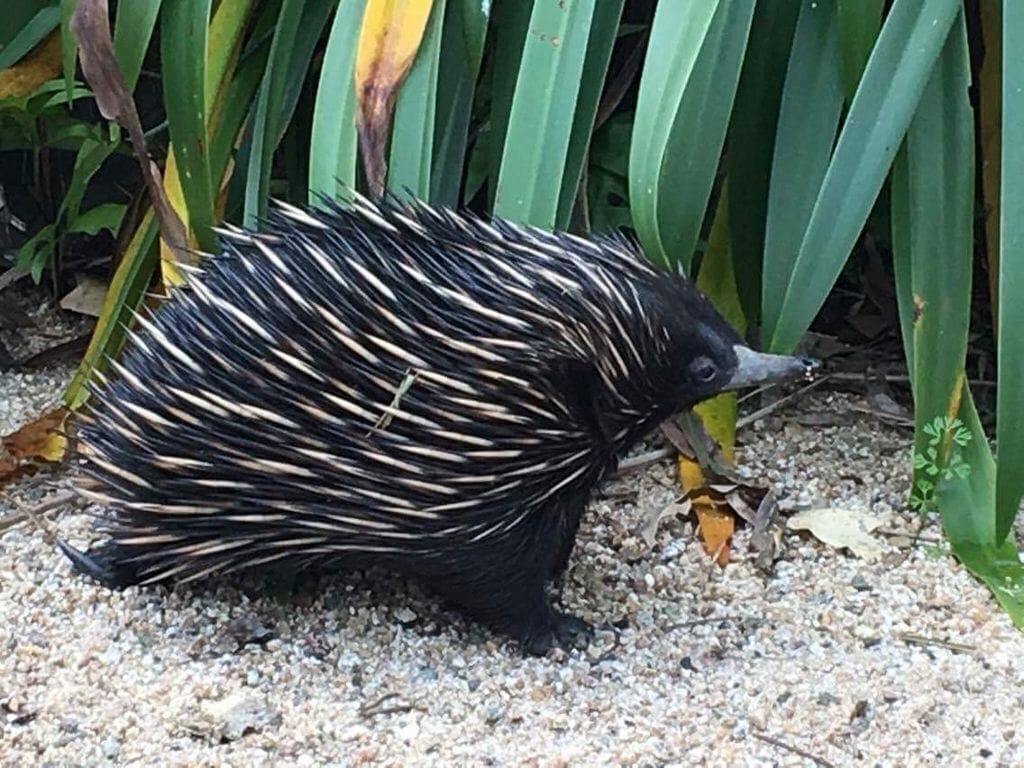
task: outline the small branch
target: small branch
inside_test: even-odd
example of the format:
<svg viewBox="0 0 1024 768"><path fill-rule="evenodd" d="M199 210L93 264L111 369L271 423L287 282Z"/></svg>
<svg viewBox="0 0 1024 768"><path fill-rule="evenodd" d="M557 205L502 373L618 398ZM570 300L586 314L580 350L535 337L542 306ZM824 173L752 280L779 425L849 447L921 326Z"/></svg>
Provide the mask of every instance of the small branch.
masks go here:
<svg viewBox="0 0 1024 768"><path fill-rule="evenodd" d="M972 653L977 651L976 646L951 642L912 633L902 633L897 636L905 642L912 645L941 647L952 651L964 653Z"/></svg>
<svg viewBox="0 0 1024 768"><path fill-rule="evenodd" d="M817 387L832 378L832 374L827 374L816 380L756 411L744 417L737 419L736 426L737 431L742 429L760 419L773 413L797 397Z"/></svg>
<svg viewBox="0 0 1024 768"><path fill-rule="evenodd" d="M837 768L834 764L827 760L797 747L792 746L780 740L766 734L755 731L751 731L751 735L755 738L766 743L770 744L783 750L802 757L813 762L817 765L823 768Z"/></svg>
<svg viewBox="0 0 1024 768"><path fill-rule="evenodd" d="M672 448L666 447L647 452L633 457L626 458L619 462L618 469L618 474L622 475L639 470L668 458L671 458L676 451Z"/></svg>

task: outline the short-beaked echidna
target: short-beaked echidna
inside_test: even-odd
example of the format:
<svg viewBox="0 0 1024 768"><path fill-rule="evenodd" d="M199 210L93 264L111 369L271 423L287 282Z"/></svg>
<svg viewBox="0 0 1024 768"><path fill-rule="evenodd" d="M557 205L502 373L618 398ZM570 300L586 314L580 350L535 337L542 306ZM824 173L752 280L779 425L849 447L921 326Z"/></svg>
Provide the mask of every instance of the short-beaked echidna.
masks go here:
<svg viewBox="0 0 1024 768"><path fill-rule="evenodd" d="M79 569L111 586L193 579L281 562L295 566L384 567L416 579L496 630L518 639L533 653L581 639L587 625L550 607L544 585L566 566L588 498L627 450L666 417L726 389L804 375L808 360L754 353L689 281L654 266L624 238L587 239L476 217L421 204L357 200L314 212L279 205L263 234L224 229L224 252L210 257L134 334L113 376L99 386L78 428L86 494L115 511L108 521L109 542L85 554L61 544Z"/></svg>

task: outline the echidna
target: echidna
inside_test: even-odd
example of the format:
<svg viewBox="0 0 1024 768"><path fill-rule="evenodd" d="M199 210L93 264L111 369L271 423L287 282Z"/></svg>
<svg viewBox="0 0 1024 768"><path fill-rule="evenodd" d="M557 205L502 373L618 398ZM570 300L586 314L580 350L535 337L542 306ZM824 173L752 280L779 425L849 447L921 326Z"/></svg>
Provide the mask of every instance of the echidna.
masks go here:
<svg viewBox="0 0 1024 768"><path fill-rule="evenodd" d="M86 554L62 545L79 570L113 587L198 578L272 564L361 568L376 564L413 578L534 653L584 640L589 628L580 620L551 608L544 585L565 568L588 498L627 450L662 420L725 389L804 376L814 364L804 359L753 352L689 281L654 266L623 237L587 239L481 218L423 204L357 200L312 211L279 205L261 235L232 228L220 231L225 249L207 260L133 335L114 378L99 385L78 432L85 476L81 492L116 511L108 521L109 542Z"/></svg>

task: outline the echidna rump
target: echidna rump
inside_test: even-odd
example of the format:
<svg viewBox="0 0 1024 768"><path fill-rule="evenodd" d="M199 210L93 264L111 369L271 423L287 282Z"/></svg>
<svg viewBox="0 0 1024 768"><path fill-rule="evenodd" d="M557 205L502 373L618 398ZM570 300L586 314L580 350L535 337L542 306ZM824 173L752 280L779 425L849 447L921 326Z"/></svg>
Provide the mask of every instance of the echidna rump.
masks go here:
<svg viewBox="0 0 1024 768"><path fill-rule="evenodd" d="M80 570L111 586L198 578L281 562L291 566L364 567L376 564L416 579L496 630L520 640L533 653L581 639L587 625L550 607L544 585L566 566L588 498L628 449L666 417L726 389L803 376L812 364L805 360L751 351L689 281L651 265L625 238L588 239L465 215L420 203L374 202L361 199L313 212L282 205L271 215L266 233L223 230L224 252L209 257L141 327L82 417L78 435L84 471L83 493L114 510L106 528L111 540L86 554L61 545Z"/></svg>

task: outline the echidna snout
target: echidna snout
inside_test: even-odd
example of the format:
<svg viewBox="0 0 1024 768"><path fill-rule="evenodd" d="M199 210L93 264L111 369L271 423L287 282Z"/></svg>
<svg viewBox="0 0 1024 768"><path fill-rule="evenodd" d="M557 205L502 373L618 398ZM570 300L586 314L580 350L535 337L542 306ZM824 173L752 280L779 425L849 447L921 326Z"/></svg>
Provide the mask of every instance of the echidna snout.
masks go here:
<svg viewBox="0 0 1024 768"><path fill-rule="evenodd" d="M654 267L624 238L587 239L467 216L423 204L373 203L361 199L316 213L284 206L272 216L267 233L225 230L223 254L208 259L141 327L79 421L84 493L112 510L105 526L110 541L86 554L68 550L77 568L113 586L178 581L269 566L344 568L383 565L419 581L535 653L585 638L585 624L552 608L544 594L545 583L566 567L587 500L625 452L663 419L729 387L802 374L802 365L756 356L688 281Z"/></svg>

